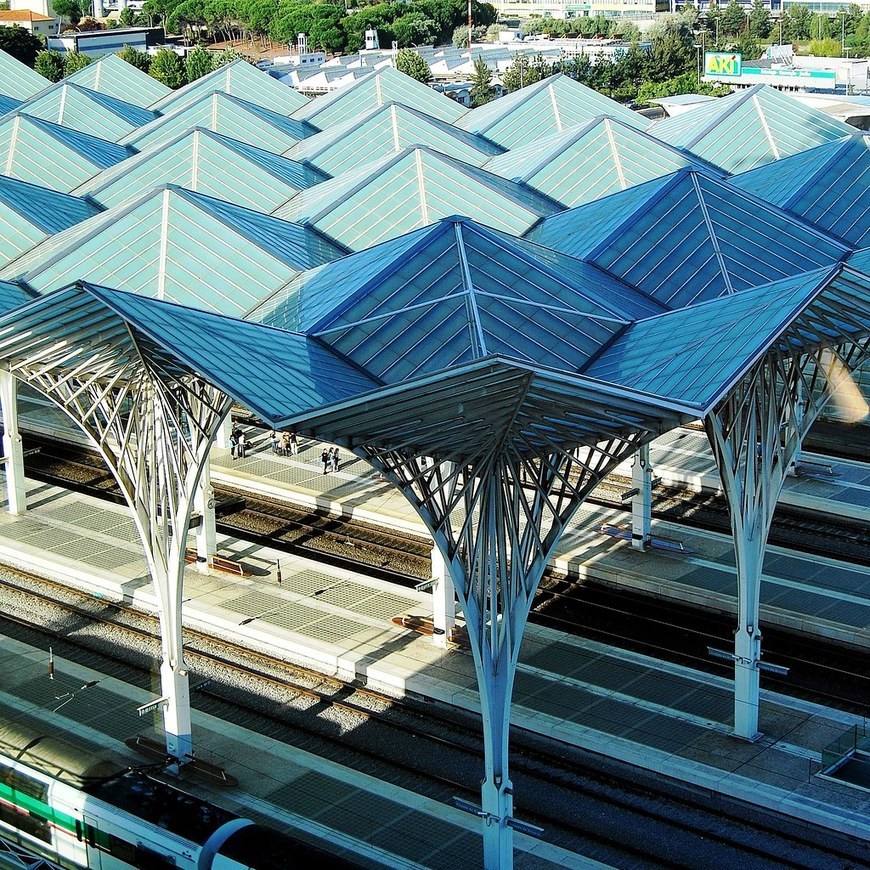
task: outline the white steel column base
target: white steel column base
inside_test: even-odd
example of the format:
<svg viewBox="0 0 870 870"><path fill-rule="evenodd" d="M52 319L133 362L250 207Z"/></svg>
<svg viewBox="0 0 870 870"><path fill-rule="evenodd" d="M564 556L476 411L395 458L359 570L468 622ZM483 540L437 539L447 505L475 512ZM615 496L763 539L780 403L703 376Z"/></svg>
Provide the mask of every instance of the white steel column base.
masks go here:
<svg viewBox="0 0 870 870"><path fill-rule="evenodd" d="M490 781L485 781L482 786L483 839L484 851L484 870L506 870L513 867L513 830L506 822L513 816L513 797L510 782L503 782L498 786Z"/></svg>
<svg viewBox="0 0 870 870"><path fill-rule="evenodd" d="M649 548L651 541L652 468L650 463L649 448L648 444L640 448L635 456L632 468L632 486L635 491L632 501L632 546L639 549L645 549Z"/></svg>
<svg viewBox="0 0 870 870"><path fill-rule="evenodd" d="M760 672L758 667L761 655L761 634L754 625L752 635L745 627L735 632L735 689L734 730L735 736L751 741L755 741L762 736L758 726L760 702Z"/></svg>
<svg viewBox="0 0 870 870"><path fill-rule="evenodd" d="M220 449L228 450L230 447L230 439L232 431L232 414L230 411L223 419L217 432L215 439L215 446Z"/></svg>
<svg viewBox="0 0 870 870"><path fill-rule="evenodd" d="M17 379L7 371L0 370L0 403L2 407L4 434L2 440L5 473L6 477L7 509L10 514L17 515L23 514L27 510L22 440L18 430L17 385Z"/></svg>
<svg viewBox="0 0 870 870"><path fill-rule="evenodd" d="M182 665L174 667L164 658L160 670L162 696L166 699L163 709L164 727L167 753L182 764L186 763L192 759L192 729L190 715L190 699L188 675L187 669Z"/></svg>
<svg viewBox="0 0 870 870"><path fill-rule="evenodd" d="M431 550L432 578L436 583L432 590L433 618L434 627L433 640L435 645L442 648L446 647L455 623L455 587L439 548L435 546Z"/></svg>
<svg viewBox="0 0 870 870"><path fill-rule="evenodd" d="M207 573L217 547L214 491L211 485L209 464L205 463L199 484L194 499L194 510L200 514L202 518L200 525L196 530L197 560L196 564L197 570L203 573Z"/></svg>

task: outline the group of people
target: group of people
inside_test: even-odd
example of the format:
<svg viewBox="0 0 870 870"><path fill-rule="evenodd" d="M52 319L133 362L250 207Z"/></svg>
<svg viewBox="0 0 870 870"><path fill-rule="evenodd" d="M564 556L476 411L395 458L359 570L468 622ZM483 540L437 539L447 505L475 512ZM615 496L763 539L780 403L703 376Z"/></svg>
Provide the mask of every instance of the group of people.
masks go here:
<svg viewBox="0 0 870 870"><path fill-rule="evenodd" d="M324 476L331 471L338 471L340 463L339 452L338 447L324 448L321 453L321 461L323 469Z"/></svg>
<svg viewBox="0 0 870 870"><path fill-rule="evenodd" d="M273 453L280 456L295 456L298 452L298 440L295 431L290 431L278 432L272 429L269 434L269 441Z"/></svg>
<svg viewBox="0 0 870 870"><path fill-rule="evenodd" d="M280 456L297 456L299 449L298 439L294 430L279 432L273 429L269 432L268 439L272 454ZM232 459L245 458L250 442L240 426L234 424L230 438L230 444ZM340 466L339 447L328 448L324 447L320 457L324 475L332 471L338 471Z"/></svg>

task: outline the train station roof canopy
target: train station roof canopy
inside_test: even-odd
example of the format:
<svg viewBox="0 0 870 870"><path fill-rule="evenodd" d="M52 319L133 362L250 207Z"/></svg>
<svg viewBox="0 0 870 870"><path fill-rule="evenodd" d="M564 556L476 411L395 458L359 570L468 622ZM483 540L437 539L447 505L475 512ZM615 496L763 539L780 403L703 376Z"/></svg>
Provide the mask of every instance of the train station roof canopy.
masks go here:
<svg viewBox="0 0 870 870"><path fill-rule="evenodd" d="M505 150L484 138L460 129L454 125L398 103L390 102L329 128L299 143L286 155L306 162L332 175L358 168L362 165L397 152L408 146L421 145L468 163L478 166Z"/></svg>
<svg viewBox="0 0 870 870"><path fill-rule="evenodd" d="M798 216L855 247L863 247L870 243L870 133L862 136L851 135L735 176L731 180L732 184Z"/></svg>
<svg viewBox="0 0 870 870"><path fill-rule="evenodd" d="M0 175L0 236L2 240L2 253L0 257L0 267L48 237L80 222L100 212L100 208L86 200L8 177Z"/></svg>
<svg viewBox="0 0 870 870"><path fill-rule="evenodd" d="M203 309L241 316L303 271L347 253L307 228L180 188L163 185L51 237L1 270L0 278L17 281L38 292L48 294L78 279L107 283L111 281L120 289L194 305Z"/></svg>
<svg viewBox="0 0 870 870"><path fill-rule="evenodd" d="M390 102L400 103L448 123L454 123L468 111L456 102L388 65L359 78L354 82L327 95L310 101L295 112L294 117L308 122L323 130L357 117L370 110Z"/></svg>
<svg viewBox="0 0 870 870"><path fill-rule="evenodd" d="M8 97L20 102L24 102L49 87L51 83L38 73L16 58L4 51L0 50L0 95Z"/></svg>
<svg viewBox="0 0 870 870"><path fill-rule="evenodd" d="M17 112L0 119L0 163L4 168L3 174L62 192L68 192L105 169L129 157L132 152L109 141Z"/></svg>
<svg viewBox="0 0 870 870"><path fill-rule="evenodd" d="M327 176L312 167L202 128L182 133L158 147L149 149L103 172L75 190L76 196L86 196L106 207L112 207L139 195L151 188L165 184L176 185L258 211L270 212L293 197L297 192L326 180Z"/></svg>
<svg viewBox="0 0 870 870"><path fill-rule="evenodd" d="M280 154L295 146L300 141L318 131L310 125L287 117L236 96L219 91L203 94L200 98L133 131L121 139L120 143L142 151L161 147L181 133L201 127L247 143L264 150Z"/></svg>
<svg viewBox="0 0 870 870"><path fill-rule="evenodd" d="M347 172L301 193L274 212L274 216L312 226L350 250L360 250L458 213L493 227L520 236L543 217L561 212L561 206L539 192L427 148L415 146L369 164L355 172Z"/></svg>
<svg viewBox="0 0 870 870"><path fill-rule="evenodd" d="M148 110L108 95L95 92L71 83L67 80L63 80L20 106L20 112L90 135L116 142L154 119L154 114Z"/></svg>
<svg viewBox="0 0 870 870"><path fill-rule="evenodd" d="M815 227L706 174L693 170L682 170L545 219L528 234L532 240L600 266L671 308L693 304L840 262L850 253L848 247Z"/></svg>
<svg viewBox="0 0 870 870"><path fill-rule="evenodd" d="M618 118L628 125L643 129L651 123L643 116L563 74L557 74L474 109L456 122L457 126L490 139L507 149L523 146L546 135L564 131L572 127L583 125L602 115Z"/></svg>
<svg viewBox="0 0 870 870"><path fill-rule="evenodd" d="M309 98L282 84L244 60L238 59L215 70L175 91L169 93L150 106L155 113L165 115L179 110L215 92L220 92L237 97L245 101L283 115L289 115L309 103Z"/></svg>
<svg viewBox="0 0 870 870"><path fill-rule="evenodd" d="M681 151L618 119L600 115L586 124L544 136L491 159L484 167L489 171L529 186L570 208L669 174L683 168L704 169L719 177L723 174L686 152Z"/></svg>
<svg viewBox="0 0 870 870"><path fill-rule="evenodd" d="M124 60L116 54L110 53L102 56L64 79L65 81L137 106L144 109L173 93L171 89L153 77Z"/></svg>
<svg viewBox="0 0 870 870"><path fill-rule="evenodd" d="M747 89L707 103L671 118L656 122L650 129L650 133L663 141L684 149L731 173L743 172L847 135L858 135L854 128L790 97L767 85L759 84Z"/></svg>

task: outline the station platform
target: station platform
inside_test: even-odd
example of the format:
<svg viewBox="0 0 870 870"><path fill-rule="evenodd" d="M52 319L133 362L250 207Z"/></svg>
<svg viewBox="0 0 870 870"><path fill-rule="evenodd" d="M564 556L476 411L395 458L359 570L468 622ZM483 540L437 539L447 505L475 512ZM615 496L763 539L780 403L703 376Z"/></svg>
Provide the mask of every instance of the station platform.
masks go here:
<svg viewBox="0 0 870 870"><path fill-rule="evenodd" d="M760 728L765 736L751 744L730 736L733 695L730 681L529 625L522 648L513 704L513 724L674 780L682 781L864 840L870 840L870 792L822 775L823 756L827 749L866 724L860 718L763 691ZM431 596L259 547L233 538L221 538L220 554L243 562L251 576L244 578L186 570L184 600L185 622L194 627L212 626L254 647L278 650L289 659L317 665L324 671L365 680L371 685L435 699L473 711L480 710L472 654L459 648L439 649L427 638L392 624L397 614L431 615ZM31 481L28 513L21 517L0 514L0 560L66 580L97 595L124 598L154 610L155 599L129 518L123 508ZM540 844L519 835L519 860L576 866L577 856L540 854ZM453 818L451 809L439 806L433 817L447 816L461 833L474 818ZM323 806L321 816L341 834L343 814ZM459 849L446 865L427 856L424 866L470 866L456 862ZM218 758L236 758L230 749L205 747ZM325 476L334 485L351 487L339 473ZM523 794L516 794L516 813L523 818ZM292 788L282 800L293 809ZM284 794L278 786L262 797ZM279 586L276 565L280 558L282 582ZM240 474L247 460L234 460ZM250 462L272 461L254 454Z"/></svg>

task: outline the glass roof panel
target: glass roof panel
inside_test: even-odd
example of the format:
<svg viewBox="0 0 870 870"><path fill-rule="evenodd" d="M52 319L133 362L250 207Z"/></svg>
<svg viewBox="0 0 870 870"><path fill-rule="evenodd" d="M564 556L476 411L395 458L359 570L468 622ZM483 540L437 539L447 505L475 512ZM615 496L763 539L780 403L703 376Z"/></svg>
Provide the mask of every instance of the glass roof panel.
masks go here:
<svg viewBox="0 0 870 870"><path fill-rule="evenodd" d="M21 101L4 95L0 95L0 116L4 115L9 112L13 111L21 105Z"/></svg>
<svg viewBox="0 0 870 870"><path fill-rule="evenodd" d="M634 323L585 371L587 375L703 407L707 406L729 387L736 375L779 334L831 275L830 269L800 275L781 282Z"/></svg>
<svg viewBox="0 0 870 870"><path fill-rule="evenodd" d="M164 115L190 105L215 92L222 92L236 97L284 116L289 115L309 102L308 98L243 60L235 60L167 95L153 104L151 109Z"/></svg>
<svg viewBox="0 0 870 870"><path fill-rule="evenodd" d="M50 235L61 231L101 211L96 205L78 197L69 195L0 175L0 200L20 215L21 219L35 226L45 235Z"/></svg>
<svg viewBox="0 0 870 870"><path fill-rule="evenodd" d="M172 93L171 89L148 74L125 61L116 54L110 53L104 55L66 78L65 81L137 106L144 109Z"/></svg>
<svg viewBox="0 0 870 870"><path fill-rule="evenodd" d="M542 136L586 124L594 118L604 115L618 118L630 126L644 129L651 123L643 116L562 74L557 74L471 111L456 124L462 128L482 135L509 149L528 145Z"/></svg>
<svg viewBox="0 0 870 870"><path fill-rule="evenodd" d="M20 106L20 112L93 136L116 142L131 132L154 119L153 113L132 104L70 84L64 79L52 88Z"/></svg>
<svg viewBox="0 0 870 870"><path fill-rule="evenodd" d="M436 92L431 88L389 66L377 70L325 96L310 101L307 105L296 111L294 117L309 121L322 130L356 117L370 109L391 102L397 102L452 124L467 111L456 102Z"/></svg>
<svg viewBox="0 0 870 870"><path fill-rule="evenodd" d="M160 147L180 134L196 127L201 127L274 153L283 153L292 147L301 139L315 132L314 128L260 107L233 96L218 92L204 95L198 100L161 117L124 138L122 143L130 145L140 151Z"/></svg>
<svg viewBox="0 0 870 870"><path fill-rule="evenodd" d="M303 271L342 253L307 229L177 188L156 189L123 206L116 207L47 240L3 270L6 278L21 279L38 292L48 292L80 278L110 284L125 290L163 298L182 299L205 309L242 314Z"/></svg>
<svg viewBox="0 0 870 870"><path fill-rule="evenodd" d="M756 85L746 90L702 105L677 116L656 122L650 130L651 134L675 146L686 149L731 173L742 172L855 132L853 128L766 85Z"/></svg>
<svg viewBox="0 0 870 870"><path fill-rule="evenodd" d="M855 246L861 246L870 242L870 136L848 136L733 177L731 184L781 207ZM844 179L842 184L830 183L830 179Z"/></svg>
<svg viewBox="0 0 870 870"><path fill-rule="evenodd" d="M119 162L131 155L128 150L107 141L25 115L13 114L0 120L0 164L5 175L64 192L68 191L94 176L102 169Z"/></svg>
<svg viewBox="0 0 870 870"><path fill-rule="evenodd" d="M50 82L25 64L6 52L0 49L0 94L18 101L23 102L50 86Z"/></svg>
<svg viewBox="0 0 870 870"><path fill-rule="evenodd" d="M365 114L331 127L295 146L286 156L305 161L332 175L354 169L363 164L396 152L407 146L422 145L477 166L496 154L500 154L503 149L487 140L459 129L454 126L397 103L388 103Z"/></svg>
<svg viewBox="0 0 870 870"><path fill-rule="evenodd" d="M89 197L106 207L115 206L153 187L163 184L173 184L264 212L269 212L295 195L298 191L322 181L325 177L315 169L200 128L183 133L161 147L149 149L104 172L76 190L77 195Z"/></svg>

